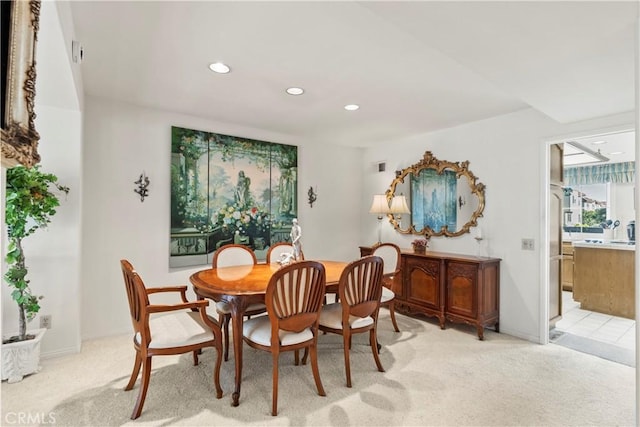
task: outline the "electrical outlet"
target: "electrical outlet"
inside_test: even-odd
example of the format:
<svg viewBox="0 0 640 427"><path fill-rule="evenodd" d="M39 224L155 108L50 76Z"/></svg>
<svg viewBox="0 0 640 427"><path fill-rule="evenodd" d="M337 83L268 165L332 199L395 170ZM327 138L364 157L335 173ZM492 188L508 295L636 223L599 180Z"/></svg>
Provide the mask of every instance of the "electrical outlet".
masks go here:
<svg viewBox="0 0 640 427"><path fill-rule="evenodd" d="M522 240L521 246L522 250L526 250L533 251L534 249L534 239L530 239L524 238Z"/></svg>
<svg viewBox="0 0 640 427"><path fill-rule="evenodd" d="M40 316L40 328L42 328L51 329L52 325L52 319L51 315L44 315Z"/></svg>

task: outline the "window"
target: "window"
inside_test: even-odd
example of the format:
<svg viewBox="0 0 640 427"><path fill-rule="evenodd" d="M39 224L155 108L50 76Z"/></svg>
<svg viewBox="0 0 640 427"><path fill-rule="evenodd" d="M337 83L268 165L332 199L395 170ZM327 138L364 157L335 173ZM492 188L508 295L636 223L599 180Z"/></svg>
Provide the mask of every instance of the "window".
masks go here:
<svg viewBox="0 0 640 427"><path fill-rule="evenodd" d="M577 185L564 188L563 211L564 218L563 219L564 231L571 232L602 233L603 228L601 224L607 221L608 215L610 187L609 183L595 184Z"/></svg>

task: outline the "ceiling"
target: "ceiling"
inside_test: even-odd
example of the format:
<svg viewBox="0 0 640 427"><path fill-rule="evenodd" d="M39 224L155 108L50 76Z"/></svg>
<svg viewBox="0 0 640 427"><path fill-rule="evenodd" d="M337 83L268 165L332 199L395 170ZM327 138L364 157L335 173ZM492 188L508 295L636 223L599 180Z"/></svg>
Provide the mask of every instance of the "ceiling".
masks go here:
<svg viewBox="0 0 640 427"><path fill-rule="evenodd" d="M425 2L268 2L70 1L77 39L83 46L82 78L85 94L196 116L258 130L286 135L316 143L365 147L532 107L559 122L565 123L634 110L634 25L638 12L638 2ZM208 64L220 60L231 66L230 74L212 74ZM291 96L284 92L290 85L305 88L305 95ZM359 111L344 111L344 104L360 104Z"/></svg>
<svg viewBox="0 0 640 427"><path fill-rule="evenodd" d="M569 140L564 143L565 166L579 166L585 164L594 164L627 162L635 160L635 130L597 135ZM604 161L588 157L589 152L594 152L604 157ZM577 148L572 147L572 143L577 143Z"/></svg>

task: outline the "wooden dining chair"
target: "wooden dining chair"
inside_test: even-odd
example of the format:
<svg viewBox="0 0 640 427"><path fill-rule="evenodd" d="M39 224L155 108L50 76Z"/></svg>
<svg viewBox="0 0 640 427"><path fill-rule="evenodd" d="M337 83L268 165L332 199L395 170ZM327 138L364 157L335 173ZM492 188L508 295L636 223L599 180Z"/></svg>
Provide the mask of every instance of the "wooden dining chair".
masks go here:
<svg viewBox="0 0 640 427"><path fill-rule="evenodd" d="M370 255L349 263L341 275L338 287L339 302L323 306L320 316L320 330L327 332L343 335L344 355L347 387L351 387L350 357L349 356L353 334L369 332L369 341L378 371L384 372L377 350L377 321L382 290L383 260L379 256Z"/></svg>
<svg viewBox="0 0 640 427"><path fill-rule="evenodd" d="M277 415L278 388L278 366L280 352L295 351L296 355L300 349L310 352L312 371L319 396L326 396L320 377L317 358L318 323L326 286L325 269L321 263L314 261L300 261L283 267L274 273L267 286L265 300L268 316L255 317L244 322L243 329L244 341L253 348L271 352L273 360L272 416Z"/></svg>
<svg viewBox="0 0 640 427"><path fill-rule="evenodd" d="M212 263L212 268L242 265L253 265L257 264L257 259L254 252L246 246L237 244L227 244L217 249L214 253ZM216 302L216 309L224 335L224 340L223 344L224 352L224 360L228 362L229 348L229 325L231 317L231 305L227 302L222 300ZM245 311L245 316L252 316L266 312L266 306L262 303L254 303L249 305Z"/></svg>
<svg viewBox="0 0 640 427"><path fill-rule="evenodd" d="M384 263L382 283L383 285L381 297L381 305L386 306L389 310L391 319L395 332L400 332L397 323L395 315L395 294L393 290L395 279L400 271L401 253L400 247L392 243L381 243L373 248L372 254L381 257Z"/></svg>
<svg viewBox="0 0 640 427"><path fill-rule="evenodd" d="M266 264L275 263L279 260L281 255L287 253L293 254L294 250L292 244L288 242L278 242L269 247L266 256ZM305 254L301 253L301 259L304 260L304 255Z"/></svg>
<svg viewBox="0 0 640 427"><path fill-rule="evenodd" d="M210 302L202 300L189 302L186 297L187 286L179 286L146 288L142 280L128 260L120 261L126 289L134 332L133 342L136 352L133 370L129 381L125 388L126 392L132 389L142 366L142 378L137 400L130 419L136 419L141 415L149 384L153 356L182 354L193 351L194 366L198 364L198 354L205 347L213 347L217 353L213 377L217 399L221 398L223 393L220 383L220 375L222 344L221 329L217 321L207 315L206 308ZM149 294L173 292L180 294L181 302L174 304L164 304L158 305L150 304Z"/></svg>

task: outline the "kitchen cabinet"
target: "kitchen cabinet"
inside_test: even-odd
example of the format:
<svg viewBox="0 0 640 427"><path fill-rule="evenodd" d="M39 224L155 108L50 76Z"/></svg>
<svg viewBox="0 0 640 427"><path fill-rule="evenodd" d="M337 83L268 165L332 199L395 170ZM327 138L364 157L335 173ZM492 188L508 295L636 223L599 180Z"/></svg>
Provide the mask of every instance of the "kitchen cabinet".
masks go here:
<svg viewBox="0 0 640 427"><path fill-rule="evenodd" d="M493 326L499 333L499 297L500 259L431 251L422 254L418 254L408 250L403 250L401 256L401 277L402 291L396 295L396 310L410 314L420 314L438 319L440 327L444 329L447 321L467 324L475 326L480 340L484 340L484 328ZM370 247L360 247L361 256L371 254Z"/></svg>
<svg viewBox="0 0 640 427"><path fill-rule="evenodd" d="M602 243L590 243L574 242L574 256L575 272L573 288L573 300L580 302L580 308L605 314L631 319L635 319L635 245L624 244L619 245Z"/></svg>
<svg viewBox="0 0 640 427"><path fill-rule="evenodd" d="M565 291L573 291L574 273L574 251L572 243L564 241L562 247L562 289Z"/></svg>

